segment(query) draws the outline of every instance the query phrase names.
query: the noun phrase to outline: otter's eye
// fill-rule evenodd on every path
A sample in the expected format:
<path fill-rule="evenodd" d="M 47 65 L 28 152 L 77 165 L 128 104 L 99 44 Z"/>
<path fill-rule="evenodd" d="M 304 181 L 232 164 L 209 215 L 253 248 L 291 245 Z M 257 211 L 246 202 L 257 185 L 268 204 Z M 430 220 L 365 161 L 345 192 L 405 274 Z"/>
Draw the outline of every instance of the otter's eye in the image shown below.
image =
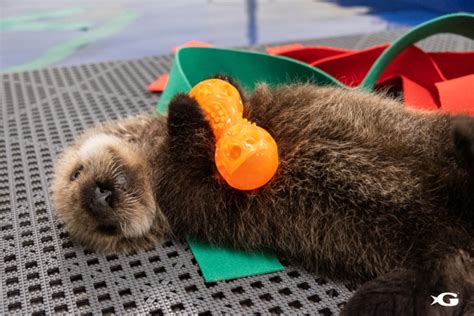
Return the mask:
<path fill-rule="evenodd" d="M 84 169 L 83 165 L 81 165 L 71 174 L 70 179 L 72 181 L 76 180 L 80 175 L 83 169 Z"/>
<path fill-rule="evenodd" d="M 126 189 L 128 185 L 128 181 L 127 177 L 123 174 L 120 174 L 117 178 L 116 180 L 119 188 L 122 190 L 124 190 Z"/>

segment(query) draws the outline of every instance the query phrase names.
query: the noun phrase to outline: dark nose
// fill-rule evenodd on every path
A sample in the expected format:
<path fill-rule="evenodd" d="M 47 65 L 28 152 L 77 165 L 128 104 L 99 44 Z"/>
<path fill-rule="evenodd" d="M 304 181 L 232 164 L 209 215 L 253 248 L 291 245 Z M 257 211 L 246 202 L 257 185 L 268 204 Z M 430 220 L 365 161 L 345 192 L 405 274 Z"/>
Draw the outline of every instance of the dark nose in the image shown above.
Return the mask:
<path fill-rule="evenodd" d="M 98 214 L 102 213 L 111 207 L 112 191 L 106 188 L 102 185 L 101 184 L 97 184 L 94 190 L 90 205 L 91 211 L 97 214 Z"/>

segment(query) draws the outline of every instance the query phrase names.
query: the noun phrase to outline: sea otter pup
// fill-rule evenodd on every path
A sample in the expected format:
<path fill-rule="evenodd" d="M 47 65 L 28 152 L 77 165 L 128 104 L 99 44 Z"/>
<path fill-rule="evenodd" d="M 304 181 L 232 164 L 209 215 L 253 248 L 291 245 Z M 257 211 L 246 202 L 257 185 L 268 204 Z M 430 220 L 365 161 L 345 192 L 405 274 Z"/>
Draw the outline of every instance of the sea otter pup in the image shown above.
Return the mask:
<path fill-rule="evenodd" d="M 261 84 L 245 101 L 245 117 L 269 131 L 278 144 L 280 162 L 276 175 L 267 185 L 254 191 L 233 190 L 220 176 L 213 161 L 215 140 L 205 116 L 194 99 L 184 94 L 176 95 L 169 105 L 168 117 L 145 115 L 103 125 L 86 132 L 58 159 L 52 187 L 54 204 L 58 216 L 72 236 L 86 246 L 105 253 L 138 251 L 156 245 L 164 235 L 191 236 L 214 243 L 231 245 L 244 249 L 270 248 L 309 270 L 329 277 L 366 283 L 357 292 L 342 312 L 349 315 L 474 314 L 474 118 L 416 111 L 402 106 L 400 102 L 381 95 L 303 84 L 288 85 L 274 88 Z M 457 306 L 445 307 L 432 302 L 441 292 L 453 292 L 459 300 Z"/>

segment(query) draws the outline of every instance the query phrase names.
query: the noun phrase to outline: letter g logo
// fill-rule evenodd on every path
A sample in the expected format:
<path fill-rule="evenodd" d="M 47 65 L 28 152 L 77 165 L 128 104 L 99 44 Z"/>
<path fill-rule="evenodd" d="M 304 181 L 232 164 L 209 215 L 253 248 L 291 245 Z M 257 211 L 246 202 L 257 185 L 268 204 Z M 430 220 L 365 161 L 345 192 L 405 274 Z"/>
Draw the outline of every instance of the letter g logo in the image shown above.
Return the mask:
<path fill-rule="evenodd" d="M 433 299 L 433 303 L 432 301 L 431 305 L 438 304 L 442 306 L 454 306 L 458 305 L 459 301 L 458 297 L 457 299 L 458 294 L 456 293 L 449 292 L 445 292 L 443 293 L 442 293 L 436 297 L 435 296 L 431 296 Z M 445 296 L 450 297 L 447 303 L 444 299 Z"/>

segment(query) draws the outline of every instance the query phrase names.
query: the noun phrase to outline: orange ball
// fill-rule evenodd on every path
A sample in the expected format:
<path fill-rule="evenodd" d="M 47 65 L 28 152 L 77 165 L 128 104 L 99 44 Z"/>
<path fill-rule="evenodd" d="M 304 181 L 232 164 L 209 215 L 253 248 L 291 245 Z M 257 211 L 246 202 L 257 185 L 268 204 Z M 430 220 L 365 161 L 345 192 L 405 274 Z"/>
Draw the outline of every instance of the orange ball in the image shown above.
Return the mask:
<path fill-rule="evenodd" d="M 218 170 L 227 183 L 233 187 L 242 190 L 251 190 L 256 189 L 264 185 L 272 178 L 276 171 L 278 166 L 278 150 L 277 145 L 272 137 L 266 130 L 251 123 L 244 119 L 227 129 L 217 143 L 215 155 L 215 159 Z"/>
<path fill-rule="evenodd" d="M 274 175 L 278 166 L 278 150 L 276 142 L 267 131 L 243 118 L 243 106 L 239 91 L 226 81 L 218 79 L 209 79 L 201 82 L 191 89 L 189 95 L 194 97 L 205 113 L 217 140 L 215 156 L 215 161 L 218 171 L 230 186 L 242 190 L 253 190 L 265 185 Z"/>
<path fill-rule="evenodd" d="M 243 106 L 239 91 L 234 86 L 223 80 L 217 79 L 209 79 L 201 82 L 194 86 L 190 92 L 189 95 L 195 98 L 198 103 L 204 111 L 210 123 L 216 138 L 218 138 L 226 127 L 226 126 L 234 123 L 243 117 Z"/>

